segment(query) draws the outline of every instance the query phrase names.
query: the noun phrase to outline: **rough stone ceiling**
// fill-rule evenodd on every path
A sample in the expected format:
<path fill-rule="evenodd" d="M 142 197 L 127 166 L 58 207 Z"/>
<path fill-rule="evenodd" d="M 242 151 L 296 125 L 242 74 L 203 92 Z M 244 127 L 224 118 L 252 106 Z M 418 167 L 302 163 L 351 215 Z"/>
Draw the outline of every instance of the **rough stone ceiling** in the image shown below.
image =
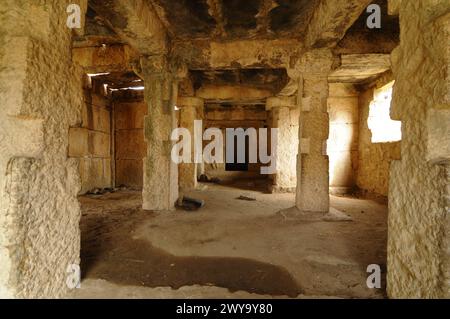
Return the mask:
<path fill-rule="evenodd" d="M 285 69 L 238 69 L 234 70 L 224 70 L 202 71 L 190 71 L 193 82 L 195 91 L 203 85 L 239 85 L 269 90 L 276 94 L 286 86 L 289 80 Z"/>
<path fill-rule="evenodd" d="M 177 39 L 205 39 L 224 38 L 228 39 L 239 38 L 270 38 L 281 37 L 298 38 L 304 33 L 314 10 L 319 0 L 195 0 L 147 0 L 152 3 L 159 16 L 172 36 Z"/>
<path fill-rule="evenodd" d="M 93 46 L 97 45 L 97 46 L 105 44 L 113 44 L 124 43 L 120 38 L 108 25 L 96 12 L 89 7 L 86 14 L 86 23 L 85 32 L 84 36 L 77 36 L 74 43 L 76 47 Z"/>
<path fill-rule="evenodd" d="M 117 90 L 142 87 L 145 83 L 133 72 L 110 72 L 112 73 L 107 73 L 95 76 L 93 80 L 103 85 L 105 84 L 108 85 L 108 89 L 113 90 Z"/>
<path fill-rule="evenodd" d="M 156 12 L 163 24 L 162 28 L 170 34 L 170 38 L 174 39 L 175 56 L 185 60 L 191 70 L 208 70 L 213 72 L 200 72 L 195 75 L 196 81 L 207 81 L 212 78 L 219 82 L 227 79 L 232 82 L 237 78 L 241 79 L 235 84 L 245 85 L 240 81 L 253 71 L 225 72 L 221 69 L 260 68 L 262 73 L 281 66 L 255 63 L 241 67 L 238 63 L 227 65 L 222 62 L 222 55 L 217 55 L 217 49 L 214 54 L 208 44 L 216 40 L 226 50 L 226 44 L 235 41 L 252 39 L 256 44 L 273 39 L 294 42 L 301 39 L 312 22 L 311 16 L 319 6 L 320 0 L 143 0 L 150 11 Z M 374 0 L 382 9 L 382 28 L 369 30 L 366 25 L 367 14 L 364 10 L 334 50 L 342 59 L 342 65 L 330 75 L 330 82 L 346 82 L 357 83 L 367 81 L 383 73 L 390 68 L 388 55 L 399 42 L 399 22 L 397 17 L 389 16 L 387 12 L 387 0 Z M 119 0 L 90 0 L 90 8 L 87 13 L 86 35 L 77 39 L 74 46 L 83 47 L 100 46 L 104 44 L 127 43 L 116 31 L 128 34 L 126 21 L 134 19 L 127 16 L 125 11 L 120 9 Z M 135 34 L 137 43 L 146 43 L 139 40 L 148 33 L 144 28 Z M 282 77 L 278 77 L 278 81 L 270 84 L 277 88 L 286 84 Z M 268 52 L 264 48 L 251 53 Z M 261 87 L 261 83 L 252 83 L 251 85 Z M 274 46 L 280 50 L 278 54 L 284 54 L 280 47 Z M 224 53 L 223 57 L 230 56 Z"/>
<path fill-rule="evenodd" d="M 391 68 L 390 58 L 390 54 L 350 54 L 350 55 L 341 55 L 341 65 L 330 74 L 329 79 L 330 82 L 356 83 L 360 83 L 373 80 L 387 71 Z"/>
<path fill-rule="evenodd" d="M 264 105 L 267 97 L 277 95 L 287 84 L 289 80 L 287 73 L 285 69 L 236 69 L 234 70 L 196 70 L 190 72 L 190 76 L 196 96 L 202 97 L 205 101 L 222 105 Z"/>
<path fill-rule="evenodd" d="M 359 18 L 351 27 L 347 32 L 345 36 L 338 44 L 335 50 L 336 53 L 341 54 L 364 53 L 372 53 L 389 54 L 399 43 L 400 33 L 399 20 L 398 16 L 389 15 L 388 10 L 388 5 L 387 0 L 376 0 L 371 3 L 380 5 L 382 13 L 381 29 L 368 29 L 366 25 L 367 13 L 363 12 Z"/>

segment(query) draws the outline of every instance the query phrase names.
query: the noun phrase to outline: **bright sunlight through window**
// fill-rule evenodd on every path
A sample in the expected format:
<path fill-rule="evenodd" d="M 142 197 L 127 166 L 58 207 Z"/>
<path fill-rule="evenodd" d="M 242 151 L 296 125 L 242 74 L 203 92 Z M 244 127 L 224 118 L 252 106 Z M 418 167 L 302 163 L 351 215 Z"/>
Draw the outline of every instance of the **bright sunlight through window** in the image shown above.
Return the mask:
<path fill-rule="evenodd" d="M 385 86 L 375 91 L 374 98 L 370 105 L 368 121 L 368 126 L 372 134 L 372 143 L 378 143 L 395 142 L 401 140 L 401 121 L 395 121 L 390 118 L 390 111 L 394 81 Z"/>

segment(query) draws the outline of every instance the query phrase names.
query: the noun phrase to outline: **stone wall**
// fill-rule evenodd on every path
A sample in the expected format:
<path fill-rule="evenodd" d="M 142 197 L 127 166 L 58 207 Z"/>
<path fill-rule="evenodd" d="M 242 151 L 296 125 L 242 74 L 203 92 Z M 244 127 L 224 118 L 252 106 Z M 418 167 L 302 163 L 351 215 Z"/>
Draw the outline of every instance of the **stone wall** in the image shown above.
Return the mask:
<path fill-rule="evenodd" d="M 79 263 L 80 241 L 79 225 L 80 208 L 76 197 L 81 187 L 76 160 L 68 158 L 68 137 L 69 127 L 77 125 L 81 120 L 81 111 L 83 103 L 82 86 L 82 73 L 71 61 L 71 51 L 72 31 L 66 27 L 66 8 L 69 3 L 82 3 L 82 10 L 86 9 L 87 1 L 42 0 L 38 1 L 4 0 L 0 12 L 0 97 L 2 104 L 0 111 L 0 227 L 0 297 L 59 297 L 68 291 L 66 283 L 68 265 Z"/>
<path fill-rule="evenodd" d="M 448 235 L 448 208 L 445 203 L 445 190 L 448 184 L 443 163 L 450 158 L 449 152 L 439 155 L 440 160 L 435 162 L 432 156 L 434 149 L 428 142 L 428 136 L 433 128 L 440 128 L 433 135 L 448 143 L 448 130 L 443 129 L 449 121 L 450 93 L 449 68 L 450 11 L 448 0 L 424 0 L 420 1 L 390 0 L 390 11 L 400 15 L 401 43 L 392 54 L 393 70 L 395 81 L 391 118 L 402 121 L 401 160 L 391 163 L 389 191 L 388 245 L 388 260 L 387 287 L 389 296 L 393 298 L 427 298 L 450 297 L 450 290 L 448 278 L 448 252 L 444 243 Z M 433 110 L 442 113 L 430 127 L 427 118 Z"/>
<path fill-rule="evenodd" d="M 141 189 L 143 185 L 143 162 L 147 149 L 146 143 L 144 139 L 144 118 L 147 114 L 147 105 L 142 97 L 133 99 L 118 99 L 114 100 L 115 127 L 115 154 L 116 168 L 115 173 L 117 186 L 123 185 L 134 188 Z"/>
<path fill-rule="evenodd" d="M 356 177 L 358 166 L 358 129 L 359 125 L 358 98 L 359 94 L 351 84 L 335 83 L 330 83 L 329 87 L 328 110 L 330 118 L 330 134 L 328 139 L 327 150 L 330 166 L 330 192 L 337 194 L 348 193 L 356 186 Z"/>
<path fill-rule="evenodd" d="M 77 159 L 82 183 L 81 194 L 85 193 L 96 188 L 107 188 L 112 186 L 111 161 L 111 105 L 109 99 L 102 94 L 102 88 L 94 86 L 96 85 L 84 89 L 84 103 L 82 109 L 82 120 L 80 124 L 69 129 L 69 157 Z"/>
<path fill-rule="evenodd" d="M 258 132 L 258 129 L 266 127 L 267 123 L 267 113 L 265 110 L 264 106 L 237 106 L 226 107 L 215 105 L 206 105 L 205 112 L 205 118 L 204 123 L 205 129 L 212 128 L 218 128 L 222 130 L 224 138 L 224 149 L 226 145 L 226 137 L 225 128 L 255 128 Z M 224 180 L 229 180 L 259 177 L 266 178 L 267 176 L 261 175 L 260 172 L 261 163 L 250 163 L 248 172 L 225 171 L 225 164 L 205 164 L 205 172 L 208 177 L 217 177 Z M 224 157 L 226 156 L 225 149 L 224 150 Z"/>
<path fill-rule="evenodd" d="M 400 146 L 401 142 L 383 143 L 372 143 L 371 132 L 368 125 L 369 109 L 370 105 L 374 98 L 374 91 L 376 87 L 365 90 L 361 94 L 359 100 L 359 134 L 357 184 L 360 189 L 372 193 L 385 196 L 388 196 L 389 188 L 389 173 L 390 165 L 393 160 L 400 159 Z"/>

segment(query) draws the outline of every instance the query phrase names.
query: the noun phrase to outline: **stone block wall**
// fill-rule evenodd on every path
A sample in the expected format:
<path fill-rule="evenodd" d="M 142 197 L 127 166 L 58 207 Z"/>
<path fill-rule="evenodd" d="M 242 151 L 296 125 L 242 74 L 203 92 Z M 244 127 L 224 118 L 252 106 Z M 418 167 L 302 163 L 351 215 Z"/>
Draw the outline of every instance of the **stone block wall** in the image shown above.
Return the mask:
<path fill-rule="evenodd" d="M 125 99 L 119 99 L 114 101 L 115 132 L 115 173 L 117 186 L 123 185 L 138 189 L 142 189 L 143 183 L 143 162 L 147 149 L 147 145 L 144 138 L 144 118 L 147 114 L 147 105 L 143 98 Z"/>
<path fill-rule="evenodd" d="M 424 0 L 420 1 L 390 0 L 390 12 L 400 15 L 401 42 L 391 55 L 395 80 L 391 118 L 402 121 L 401 160 L 391 163 L 389 190 L 388 243 L 388 260 L 387 287 L 389 296 L 393 298 L 441 298 L 450 296 L 450 287 L 448 279 L 449 251 L 444 242 L 448 242 L 448 208 L 445 201 L 448 180 L 443 159 L 450 160 L 450 154 L 440 154 L 440 161 L 434 161 L 429 155 L 433 153 L 428 142 L 430 131 L 428 116 L 434 110 L 449 110 L 449 66 L 450 12 L 448 0 Z M 434 128 L 445 127 L 444 123 L 448 123 L 448 117 L 440 116 L 437 121 L 441 124 L 434 123 Z M 446 130 L 441 129 L 433 136 L 446 136 Z"/>
<path fill-rule="evenodd" d="M 267 126 L 267 113 L 264 106 L 238 106 L 226 107 L 210 105 L 206 105 L 204 116 L 204 129 L 213 128 L 217 128 L 221 129 L 224 137 L 224 161 L 226 156 L 225 150 L 226 142 L 226 128 L 241 128 L 245 129 L 250 128 L 254 128 L 258 131 L 259 128 L 263 128 Z M 260 174 L 261 163 L 250 163 L 248 172 L 234 171 L 225 171 L 225 164 L 205 164 L 205 172 L 208 177 L 217 177 L 223 180 L 230 180 L 259 177 L 264 178 L 269 177 Z"/>
<path fill-rule="evenodd" d="M 33 298 L 52 298 L 62 296 L 70 290 L 66 284 L 68 265 L 79 264 L 80 242 L 80 233 L 79 229 L 80 211 L 77 195 L 81 186 L 76 160 L 68 158 L 69 138 L 69 128 L 80 122 L 83 102 L 82 85 L 82 71 L 71 61 L 71 45 L 73 32 L 66 25 L 66 8 L 69 3 L 81 4 L 82 11 L 86 9 L 87 1 L 77 0 L 64 1 L 58 0 L 24 1 L 18 0 L 3 0 L 0 15 L 0 98 L 2 105 L 0 113 L 0 218 L 0 297 Z"/>
<path fill-rule="evenodd" d="M 371 136 L 371 132 L 368 126 L 369 109 L 370 105 L 374 98 L 374 92 L 375 88 L 370 88 L 361 93 L 359 100 L 359 135 L 358 158 L 357 186 L 362 190 L 384 196 L 388 196 L 389 190 L 389 173 L 391 162 L 400 158 L 400 146 L 401 142 L 381 143 L 372 143 Z"/>
<path fill-rule="evenodd" d="M 330 83 L 329 87 L 328 110 L 330 118 L 330 133 L 327 145 L 327 152 L 329 157 L 330 169 L 330 192 L 337 194 L 347 193 L 355 187 L 358 164 L 358 146 L 359 124 L 358 99 L 359 93 L 351 84 L 335 83 Z"/>
<path fill-rule="evenodd" d="M 74 158 L 78 161 L 82 185 L 80 193 L 83 194 L 96 188 L 107 188 L 112 186 L 111 161 L 111 107 L 110 102 L 107 97 L 103 96 L 99 89 L 94 86 L 93 89 L 84 88 L 84 102 L 81 114 L 82 116 L 81 123 L 75 127 L 71 127 L 69 131 L 69 157 Z"/>

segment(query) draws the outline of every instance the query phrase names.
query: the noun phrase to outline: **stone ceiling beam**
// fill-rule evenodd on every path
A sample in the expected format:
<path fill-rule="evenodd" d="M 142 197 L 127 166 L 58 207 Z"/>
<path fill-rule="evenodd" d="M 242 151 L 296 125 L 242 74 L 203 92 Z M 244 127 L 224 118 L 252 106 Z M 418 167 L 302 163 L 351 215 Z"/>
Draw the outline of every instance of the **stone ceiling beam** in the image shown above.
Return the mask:
<path fill-rule="evenodd" d="M 216 22 L 215 36 L 222 37 L 226 37 L 227 33 L 226 35 L 225 24 L 226 24 L 222 8 L 222 4 L 221 0 L 207 0 L 207 3 L 209 8 L 208 13 L 213 17 Z"/>
<path fill-rule="evenodd" d="M 73 61 L 82 67 L 86 73 L 122 72 L 133 71 L 133 65 L 137 64 L 139 58 L 136 52 L 126 45 L 116 44 L 118 45 L 107 45 L 99 47 L 92 47 L 74 48 L 72 49 Z"/>
<path fill-rule="evenodd" d="M 332 51 L 336 54 L 370 54 L 374 53 L 385 54 L 389 54 L 399 45 L 399 41 L 394 37 L 387 35 L 383 33 L 376 33 L 370 34 L 370 38 L 368 35 L 361 33 L 354 33 L 350 34 L 348 33 L 338 44 Z"/>
<path fill-rule="evenodd" d="M 299 56 L 302 49 L 301 43 L 295 39 L 285 39 L 281 40 L 244 40 L 225 42 L 208 41 L 200 40 L 174 42 L 172 56 L 182 61 L 192 70 L 229 69 L 252 68 L 287 68 L 291 61 L 291 59 Z"/>
<path fill-rule="evenodd" d="M 263 0 L 259 11 L 256 17 L 257 19 L 257 32 L 260 33 L 268 32 L 269 33 L 271 32 L 270 28 L 270 24 L 271 20 L 269 14 L 272 10 L 278 6 L 280 5 L 273 0 Z"/>
<path fill-rule="evenodd" d="M 312 18 L 310 22 L 306 33 L 305 46 L 309 48 L 333 47 L 344 37 L 347 31 L 361 15 L 364 10 L 373 0 L 336 0 L 332 1 L 326 0 L 321 0 L 318 6 L 315 10 Z"/>
<path fill-rule="evenodd" d="M 391 68 L 390 58 L 390 54 L 350 54 L 341 56 L 341 65 L 332 72 L 329 76 L 329 82 L 346 82 L 355 83 L 370 79 L 386 72 Z"/>
<path fill-rule="evenodd" d="M 153 55 L 165 53 L 167 49 L 167 33 L 165 28 L 159 18 L 150 2 L 145 0 L 90 0 L 89 4 L 94 11 L 103 18 L 104 18 L 111 28 L 124 40 L 143 55 Z"/>

